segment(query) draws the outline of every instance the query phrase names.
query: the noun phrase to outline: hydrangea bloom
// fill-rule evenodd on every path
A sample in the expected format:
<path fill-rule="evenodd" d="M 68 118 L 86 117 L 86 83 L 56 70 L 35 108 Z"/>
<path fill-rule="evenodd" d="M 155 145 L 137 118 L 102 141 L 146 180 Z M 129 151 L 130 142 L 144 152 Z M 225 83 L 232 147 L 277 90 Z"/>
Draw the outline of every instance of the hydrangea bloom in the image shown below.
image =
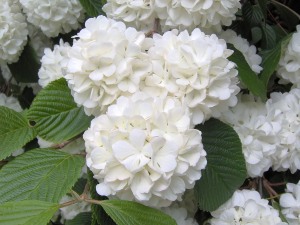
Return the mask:
<path fill-rule="evenodd" d="M 18 112 L 21 112 L 23 110 L 20 105 L 18 100 L 15 97 L 11 96 L 7 96 L 3 93 L 0 93 L 0 106 L 4 106 L 14 110 Z"/>
<path fill-rule="evenodd" d="M 182 30 L 189 29 L 193 30 L 195 27 L 207 28 L 215 30 L 221 30 L 221 25 L 229 26 L 235 18 L 235 14 L 241 6 L 240 1 L 238 0 L 221 0 L 217 1 L 211 0 L 197 0 L 193 1 L 185 0 L 155 0 L 155 10 L 157 13 L 159 19 L 162 20 L 161 24 L 163 32 L 171 28 L 178 28 Z"/>
<path fill-rule="evenodd" d="M 163 207 L 168 206 L 174 201 L 181 198 L 185 190 L 193 188 L 195 181 L 201 177 L 201 170 L 205 168 L 206 164 L 206 153 L 203 149 L 201 136 L 201 132 L 190 128 L 189 112 L 187 107 L 182 105 L 181 102 L 174 98 L 153 98 L 141 93 L 137 93 L 130 98 L 120 97 L 115 104 L 109 107 L 107 113 L 92 120 L 90 128 L 83 134 L 87 153 L 87 165 L 94 174 L 94 178 L 98 179 L 99 183 L 96 188 L 97 192 L 101 195 L 110 196 L 115 196 L 121 199 L 134 200 L 153 207 Z"/>
<path fill-rule="evenodd" d="M 279 218 L 279 212 L 271 206 L 269 205 L 267 200 L 261 198 L 258 192 L 253 190 L 237 190 L 234 194 L 231 199 L 226 202 L 215 211 L 211 212 L 213 217 L 210 221 L 210 225 L 246 225 L 250 224 L 265 225 L 288 225 Z"/>
<path fill-rule="evenodd" d="M 295 86 L 300 87 L 300 25 L 298 25 L 297 28 L 297 32 L 293 34 L 293 35 L 286 49 L 281 57 L 279 62 L 279 66 L 277 70 L 279 77 L 283 79 L 282 82 L 285 83 L 292 82 Z"/>
<path fill-rule="evenodd" d="M 125 95 L 135 93 L 139 88 L 140 81 L 151 72 L 151 66 L 148 59 L 149 58 L 145 51 L 149 43 L 150 39 L 146 38 L 143 32 L 138 32 L 132 28 L 126 28 L 124 23 L 115 21 L 102 16 L 98 16 L 100 17 L 88 19 L 85 24 L 87 26 L 79 32 L 77 36 L 79 39 L 75 40 L 69 52 L 70 59 L 68 65 L 66 78 L 73 94 L 75 102 L 79 105 L 83 105 L 86 113 L 89 114 L 98 115 L 106 111 L 108 105 L 112 104 L 121 95 Z"/>
<path fill-rule="evenodd" d="M 247 96 L 241 96 L 237 105 L 229 110 L 223 113 L 222 120 L 232 125 L 235 130 L 238 134 L 242 143 L 244 157 L 245 157 L 248 174 L 252 177 L 260 176 L 272 166 L 272 158 L 276 152 L 279 141 L 278 140 L 278 136 L 281 130 L 281 122 L 269 118 L 265 104 L 259 101 L 255 101 L 253 97 L 245 95 Z"/>
<path fill-rule="evenodd" d="M 224 40 L 218 39 L 216 35 L 206 35 L 197 28 L 189 35 L 187 31 L 178 33 L 177 30 L 167 32 L 162 35 L 156 34 L 153 35 L 154 44 L 148 51 L 151 58 L 153 70 L 153 74 L 145 79 L 145 86 L 150 89 L 151 93 L 162 95 L 170 95 L 185 101 L 190 108 L 192 113 L 192 120 L 193 124 L 198 124 L 209 118 L 214 113 L 215 117 L 230 106 L 234 106 L 237 101 L 236 95 L 239 91 L 237 76 L 237 70 L 234 69 L 234 64 L 227 59 L 233 52 L 226 48 L 226 44 Z"/>
<path fill-rule="evenodd" d="M 273 156 L 273 167 L 275 170 L 284 171 L 288 169 L 294 174 L 300 167 L 300 140 L 299 136 L 300 132 L 300 121 L 299 117 L 300 113 L 300 89 L 293 89 L 287 93 L 278 93 L 276 92 L 272 93 L 270 98 L 267 103 L 267 108 L 269 116 L 279 123 L 282 127 L 280 132 L 277 136 L 278 144 L 276 152 Z"/>
<path fill-rule="evenodd" d="M 262 68 L 260 65 L 262 61 L 262 57 L 257 54 L 256 53 L 256 48 L 254 45 L 250 45 L 247 39 L 242 38 L 241 36 L 236 34 L 236 32 L 230 29 L 227 30 L 222 32 L 219 36 L 219 37 L 223 39 L 228 43 L 233 44 L 235 48 L 241 52 L 244 56 L 247 62 L 253 71 L 258 74 L 261 72 Z"/>
<path fill-rule="evenodd" d="M 21 5 L 22 4 L 24 12 L 27 14 L 27 20 L 34 25 L 42 30 L 44 34 L 50 37 L 54 37 L 61 33 L 67 33 L 74 29 L 80 28 L 80 22 L 82 22 L 84 18 L 83 9 L 79 1 L 80 0 L 51 0 L 53 1 L 45 0 L 38 0 L 40 1 L 32 0 L 20 0 Z"/>
<path fill-rule="evenodd" d="M 183 30 L 188 29 L 192 30 L 197 27 L 220 30 L 222 25 L 229 26 L 235 18 L 235 14 L 241 6 L 240 1 L 236 0 L 223 0 L 219 1 L 207 0 L 198 0 L 194 1 L 182 0 L 169 0 L 165 1 L 159 0 L 139 0 L 131 1 L 127 0 L 123 1 L 113 0 L 108 0 L 103 9 L 106 13 L 108 17 L 118 20 L 124 21 L 125 23 L 138 29 L 143 29 L 148 28 L 150 31 L 153 26 L 156 17 L 160 20 L 160 25 L 163 31 L 166 31 L 172 28 Z"/>
<path fill-rule="evenodd" d="M 49 49 L 51 48 L 46 48 L 44 51 L 44 55 L 41 60 L 41 67 L 38 73 L 39 79 L 39 83 L 43 88 L 51 82 L 60 78 L 63 77 L 63 73 L 64 69 L 66 69 L 68 61 L 68 51 L 70 47 L 69 43 L 64 43 L 61 39 L 59 45 L 55 45 L 53 50 Z"/>
<path fill-rule="evenodd" d="M 280 196 L 280 204 L 282 208 L 282 212 L 285 217 L 286 218 L 289 225 L 296 225 L 300 224 L 300 181 L 297 183 L 299 184 L 287 183 L 286 188 L 287 186 L 286 192 Z"/>
<path fill-rule="evenodd" d="M 22 14 L 20 5 L 17 0 L 0 0 L 1 7 L 0 8 L 0 28 L 1 26 L 0 33 L 0 61 L 3 61 L 7 63 L 12 63 L 17 61 L 24 47 L 27 42 L 27 37 L 28 33 L 26 20 L 23 14 Z"/>
<path fill-rule="evenodd" d="M 123 21 L 128 27 L 133 27 L 139 30 L 150 31 L 153 27 L 156 16 L 154 9 L 154 0 L 126 0 L 124 1 L 108 0 L 106 4 L 103 7 L 103 11 L 106 12 L 107 17 L 117 20 Z"/>
<path fill-rule="evenodd" d="M 162 211 L 170 216 L 176 221 L 177 225 L 198 225 L 198 223 L 193 218 L 189 218 L 188 215 L 187 210 L 184 208 L 179 207 L 175 206 L 169 206 L 171 207 L 163 208 L 162 207 Z"/>

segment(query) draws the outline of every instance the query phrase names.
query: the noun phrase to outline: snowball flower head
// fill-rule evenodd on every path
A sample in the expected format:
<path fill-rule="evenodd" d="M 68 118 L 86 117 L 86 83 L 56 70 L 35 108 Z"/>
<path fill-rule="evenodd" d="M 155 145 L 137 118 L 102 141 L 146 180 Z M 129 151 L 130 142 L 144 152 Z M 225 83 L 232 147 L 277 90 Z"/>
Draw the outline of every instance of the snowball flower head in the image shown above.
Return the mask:
<path fill-rule="evenodd" d="M 156 34 L 153 35 L 153 45 L 148 52 L 152 61 L 153 73 L 145 79 L 145 91 L 149 90 L 149 93 L 173 96 L 186 102 L 192 113 L 192 124 L 198 124 L 210 118 L 213 113 L 215 117 L 230 106 L 234 106 L 237 101 L 236 95 L 239 91 L 237 75 L 237 70 L 234 69 L 235 65 L 227 59 L 232 54 L 231 50 L 227 49 L 225 41 L 218 39 L 216 35 L 206 35 L 197 28 L 189 35 L 188 31 L 179 32 L 175 30 L 167 32 L 162 35 Z"/>
<path fill-rule="evenodd" d="M 286 193 L 282 194 L 280 197 L 280 204 L 282 208 L 282 212 L 285 217 L 286 218 L 289 225 L 296 225 L 300 224 L 300 181 L 297 183 L 299 184 L 287 183 L 286 188 Z"/>
<path fill-rule="evenodd" d="M 257 74 L 261 73 L 262 68 L 260 65 L 262 61 L 262 58 L 255 52 L 257 51 L 255 46 L 254 45 L 250 45 L 247 39 L 242 38 L 241 36 L 236 34 L 236 32 L 230 29 L 227 30 L 220 33 L 219 37 L 223 39 L 228 43 L 233 44 L 235 48 L 241 52 L 245 58 L 245 59 L 253 71 Z"/>
<path fill-rule="evenodd" d="M 282 83 L 286 83 L 290 82 L 296 86 L 296 87 L 300 87 L 300 25 L 297 25 L 297 30 L 293 35 L 286 49 L 281 57 L 279 62 L 279 66 L 277 70 L 277 73 L 282 80 L 281 81 Z"/>
<path fill-rule="evenodd" d="M 44 87 L 49 84 L 49 83 L 62 77 L 63 77 L 63 73 L 67 66 L 68 58 L 68 50 L 70 47 L 69 43 L 64 43 L 61 39 L 59 45 L 55 45 L 53 50 L 49 49 L 51 48 L 46 48 L 44 51 L 44 55 L 41 60 L 41 67 L 38 73 L 39 78 L 38 82 L 40 86 Z"/>
<path fill-rule="evenodd" d="M 162 208 L 162 211 L 172 217 L 176 221 L 177 225 L 198 225 L 198 223 L 193 218 L 189 218 L 188 215 L 187 210 L 184 208 L 179 207 L 175 206 L 172 205 L 172 206 L 166 208 Z"/>
<path fill-rule="evenodd" d="M 137 29 L 137 30 L 150 31 L 153 27 L 156 16 L 154 9 L 154 0 L 127 0 L 123 1 L 113 0 L 108 0 L 106 4 L 103 7 L 103 11 L 106 12 L 107 17 L 117 20 L 122 21 L 129 27 L 133 27 Z"/>
<path fill-rule="evenodd" d="M 278 144 L 279 144 L 278 136 L 281 130 L 281 122 L 279 121 L 273 120 L 273 117 L 269 118 L 265 104 L 259 100 L 255 101 L 253 97 L 249 95 L 242 96 L 239 96 L 239 101 L 237 105 L 229 110 L 223 113 L 221 119 L 225 122 L 233 126 L 234 129 L 237 133 L 242 143 L 243 152 L 246 163 L 248 175 L 252 177 L 262 176 L 264 172 L 268 170 L 272 165 L 272 158 L 276 153 Z"/>
<path fill-rule="evenodd" d="M 1 7 L 0 8 L 0 25 L 1 29 L 0 30 L 0 61 L 3 61 L 7 63 L 13 63 L 17 61 L 23 49 L 27 42 L 27 37 L 28 33 L 26 20 L 24 15 L 22 13 L 20 5 L 17 0 L 0 0 Z"/>
<path fill-rule="evenodd" d="M 20 0 L 24 11 L 26 13 L 28 22 L 40 28 L 46 36 L 50 37 L 54 37 L 61 33 L 67 33 L 74 29 L 80 28 L 80 22 L 82 22 L 84 18 L 83 9 L 79 1 L 80 0 L 38 0 L 40 1 L 32 0 Z"/>
<path fill-rule="evenodd" d="M 220 30 L 222 25 L 229 26 L 235 18 L 235 14 L 241 6 L 240 1 L 236 0 L 223 0 L 219 1 L 207 0 L 197 0 L 193 1 L 183 0 L 169 0 L 165 1 L 159 0 L 137 0 L 131 1 L 127 0 L 123 1 L 113 0 L 108 0 L 106 4 L 103 8 L 109 18 L 123 21 L 129 25 L 139 29 L 143 29 L 148 28 L 148 31 L 152 29 L 155 22 L 155 18 L 159 19 L 159 23 L 163 32 L 173 28 L 183 30 L 187 29 L 192 30 L 197 27 L 205 28 L 209 29 Z"/>
<path fill-rule="evenodd" d="M 102 16 L 98 17 L 87 20 L 85 24 L 86 28 L 82 29 L 77 36 L 79 39 L 75 40 L 69 52 L 69 59 L 66 78 L 73 94 L 75 102 L 79 105 L 83 105 L 87 114 L 99 115 L 106 111 L 107 107 L 111 104 L 120 96 L 134 93 L 139 90 L 139 85 L 141 80 L 151 72 L 151 65 L 148 59 L 149 58 L 145 51 L 151 43 L 150 39 L 146 38 L 144 32 L 138 32 L 132 28 L 126 28 L 124 23 L 115 21 Z"/>
<path fill-rule="evenodd" d="M 300 120 L 299 116 L 300 112 L 300 89 L 296 88 L 289 91 L 291 92 L 283 93 L 275 92 L 271 94 L 270 98 L 267 102 L 266 106 L 269 114 L 273 121 L 276 121 L 281 124 L 281 129 L 279 134 L 277 135 L 278 145 L 276 152 L 273 156 L 273 166 L 275 170 L 284 171 L 288 169 L 293 173 L 300 169 L 300 137 L 299 139 L 300 131 Z"/>
<path fill-rule="evenodd" d="M 99 183 L 96 187 L 97 192 L 101 195 L 110 196 L 115 196 L 121 199 L 137 201 L 153 207 L 162 207 L 169 206 L 172 202 L 181 198 L 186 189 L 190 189 L 194 187 L 195 181 L 201 177 L 201 170 L 205 168 L 206 164 L 206 153 L 203 149 L 201 136 L 201 132 L 190 128 L 189 112 L 187 107 L 182 105 L 181 102 L 174 98 L 155 98 L 149 97 L 142 93 L 136 93 L 130 98 L 124 97 L 120 97 L 115 104 L 109 107 L 107 113 L 92 120 L 90 128 L 83 135 L 85 142 L 87 157 L 87 165 L 94 174 Z"/>
<path fill-rule="evenodd" d="M 261 198 L 258 192 L 253 190 L 237 190 L 233 195 L 231 199 L 226 202 L 215 211 L 211 212 L 213 217 L 210 221 L 210 225 L 248 225 L 252 224 L 259 225 L 288 225 L 279 218 L 279 212 L 271 206 L 269 205 L 267 200 Z"/>
<path fill-rule="evenodd" d="M 16 111 L 19 112 L 23 111 L 20 105 L 18 100 L 15 97 L 11 96 L 7 96 L 3 93 L 0 93 L 0 106 L 4 106 Z"/>

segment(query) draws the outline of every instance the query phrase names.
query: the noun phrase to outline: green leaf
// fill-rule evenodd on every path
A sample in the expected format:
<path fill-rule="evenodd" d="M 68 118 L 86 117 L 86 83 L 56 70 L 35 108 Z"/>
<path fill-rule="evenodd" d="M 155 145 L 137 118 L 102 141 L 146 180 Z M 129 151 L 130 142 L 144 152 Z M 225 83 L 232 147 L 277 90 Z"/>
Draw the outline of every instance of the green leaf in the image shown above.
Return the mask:
<path fill-rule="evenodd" d="M 267 4 L 268 0 L 258 0 L 257 3 L 258 1 L 258 6 L 259 6 L 261 11 L 263 14 L 264 18 L 268 17 L 267 16 Z"/>
<path fill-rule="evenodd" d="M 201 179 L 197 181 L 194 190 L 200 209 L 207 211 L 214 211 L 231 197 L 235 190 L 239 188 L 243 183 L 247 176 L 245 162 L 241 143 L 237 133 L 228 125 L 216 119 L 210 119 L 203 124 L 205 125 L 199 125 L 195 127 L 202 132 L 202 141 L 207 154 L 207 166 L 203 172 Z"/>
<path fill-rule="evenodd" d="M 235 51 L 234 52 L 229 58 L 229 60 L 233 62 L 237 65 L 237 69 L 239 73 L 239 77 L 241 81 L 251 92 L 253 94 L 260 97 L 262 100 L 266 100 L 266 96 L 267 90 L 263 83 L 258 77 L 252 70 L 249 65 L 245 59 L 244 55 L 239 51 L 232 45 L 228 43 L 228 48 L 229 48 Z"/>
<path fill-rule="evenodd" d="M 263 70 L 259 75 L 265 87 L 267 87 L 269 80 L 272 75 L 277 68 L 280 59 L 283 51 L 286 47 L 286 46 L 289 42 L 292 36 L 292 34 L 289 34 L 284 38 L 272 49 L 263 53 L 263 59 L 262 64 Z"/>
<path fill-rule="evenodd" d="M 0 106 L 0 160 L 4 159 L 12 153 L 12 152 L 21 148 L 27 143 L 33 139 L 36 135 L 35 130 L 30 126 L 28 121 L 22 114 L 15 111 L 6 107 Z"/>
<path fill-rule="evenodd" d="M 259 25 L 263 22 L 264 24 L 265 20 L 264 13 L 263 14 L 262 10 L 259 5 L 253 5 L 249 2 L 247 2 L 243 4 L 242 10 L 243 16 L 245 20 L 251 27 Z"/>
<path fill-rule="evenodd" d="M 264 49 L 269 49 L 273 48 L 276 44 L 276 38 L 277 40 L 275 29 L 274 31 L 273 27 L 267 24 L 261 24 L 262 32 L 262 40 L 261 47 Z"/>
<path fill-rule="evenodd" d="M 91 216 L 92 216 L 90 212 L 86 212 L 78 214 L 75 218 L 71 220 L 67 220 L 65 224 L 66 225 L 90 225 L 91 223 Z"/>
<path fill-rule="evenodd" d="M 89 16 L 93 17 L 97 17 L 99 15 L 103 15 L 104 13 L 102 9 L 103 6 L 106 2 L 106 0 L 80 0 L 80 2 L 83 7 Z"/>
<path fill-rule="evenodd" d="M 72 187 L 80 176 L 82 168 L 85 162 L 84 157 L 73 155 L 56 150 L 48 149 L 33 149 L 19 156 L 4 166 L 0 171 L 0 203 L 8 201 L 17 201 L 31 199 L 52 202 L 58 202 Z"/>
<path fill-rule="evenodd" d="M 38 73 L 40 66 L 39 60 L 33 48 L 28 44 L 27 44 L 22 52 L 21 56 L 17 62 L 12 64 L 8 64 L 8 66 L 13 76 L 18 82 L 29 83 L 37 82 L 38 80 Z"/>
<path fill-rule="evenodd" d="M 100 205 L 94 204 L 91 205 L 92 217 L 92 225 L 115 225 L 115 223 L 107 214 Z M 96 191 L 96 186 L 98 183 L 98 181 L 93 178 L 93 174 L 89 169 L 88 172 L 88 181 L 90 188 L 90 194 L 92 199 L 99 200 L 106 200 L 107 198 L 108 197 L 98 195 Z"/>
<path fill-rule="evenodd" d="M 118 200 L 105 200 L 101 202 L 101 205 L 110 217 L 119 225 L 135 225 L 139 224 L 146 225 L 177 225 L 174 219 L 160 211 L 156 209 L 151 208 L 135 202 Z"/>
<path fill-rule="evenodd" d="M 46 225 L 47 223 L 58 209 L 60 205 L 52 203 L 33 200 L 25 200 L 27 201 L 13 202 L 8 202 L 0 205 L 0 224 L 5 225 Z"/>
<path fill-rule="evenodd" d="M 48 141 L 56 143 L 71 139 L 82 132 L 87 129 L 92 118 L 85 115 L 83 107 L 78 108 L 74 101 L 70 91 L 64 78 L 61 79 L 54 81 L 47 86 L 39 92 L 27 114 L 28 118 L 36 123 L 35 127 L 37 131 L 39 136 Z"/>

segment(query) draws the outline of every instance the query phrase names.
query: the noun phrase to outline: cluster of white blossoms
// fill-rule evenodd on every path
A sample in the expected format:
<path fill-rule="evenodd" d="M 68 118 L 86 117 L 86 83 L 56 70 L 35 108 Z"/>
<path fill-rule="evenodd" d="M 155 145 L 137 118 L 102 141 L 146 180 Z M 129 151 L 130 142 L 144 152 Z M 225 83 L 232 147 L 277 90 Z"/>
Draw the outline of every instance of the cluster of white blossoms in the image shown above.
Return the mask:
<path fill-rule="evenodd" d="M 84 133 L 84 137 L 87 154 L 87 165 L 94 174 L 99 183 L 96 187 L 97 192 L 101 195 L 110 196 L 116 196 L 121 199 L 134 200 L 153 207 L 162 207 L 169 206 L 172 202 L 181 198 L 186 189 L 193 188 L 196 180 L 200 179 L 201 175 L 201 170 L 205 168 L 206 164 L 206 153 L 203 149 L 201 139 L 201 132 L 195 129 L 190 129 L 190 120 L 188 108 L 175 98 L 167 97 L 169 98 L 159 97 L 155 98 L 149 97 L 144 93 L 137 93 L 129 97 L 120 97 L 115 104 L 108 107 L 108 112 L 92 120 L 90 128 Z"/>
<path fill-rule="evenodd" d="M 0 0 L 1 7 L 0 8 L 0 28 L 1 26 L 0 33 L 0 60 L 9 63 L 13 63 L 17 61 L 24 47 L 27 42 L 27 36 L 28 34 L 26 18 L 22 13 L 20 5 L 18 0 Z"/>
<path fill-rule="evenodd" d="M 63 70 L 67 67 L 68 59 L 68 50 L 71 46 L 67 43 L 64 43 L 61 39 L 59 45 L 55 45 L 53 49 L 47 48 L 44 50 L 44 54 L 42 58 L 41 59 L 41 67 L 38 73 L 39 78 L 38 82 L 40 86 L 44 87 L 49 84 L 49 83 L 62 77 L 63 77 Z"/>
<path fill-rule="evenodd" d="M 252 96 L 244 95 L 240 95 L 238 104 L 228 111 L 224 112 L 221 118 L 224 122 L 231 124 L 239 136 L 242 143 L 243 153 L 245 158 L 248 174 L 249 176 L 253 177 L 260 176 L 272 166 L 272 161 L 271 157 L 276 151 L 278 140 L 278 134 L 281 128 L 280 123 L 270 120 L 267 116 L 266 104 L 258 100 L 256 101 Z"/>
<path fill-rule="evenodd" d="M 43 33 L 49 37 L 54 37 L 61 33 L 66 33 L 71 31 L 80 27 L 80 22 L 82 22 L 84 18 L 83 8 L 78 0 L 38 0 L 40 1 L 32 0 L 19 0 L 27 17 L 28 22 L 32 24 L 41 29 Z"/>
<path fill-rule="evenodd" d="M 67 68 L 67 73 L 65 77 L 68 81 L 69 87 L 71 88 L 74 99 L 79 105 L 83 105 L 87 114 L 99 115 L 105 112 L 108 106 L 113 103 L 119 96 L 124 95 L 132 94 L 139 90 L 140 81 L 150 74 L 151 68 L 146 51 L 151 41 L 143 32 L 139 32 L 132 28 L 126 28 L 124 23 L 115 21 L 102 16 L 98 16 L 100 17 L 88 19 L 85 24 L 86 27 L 77 34 L 78 40 L 74 40 L 73 44 L 69 51 L 69 62 Z"/>
<path fill-rule="evenodd" d="M 270 99 L 267 101 L 266 106 L 270 117 L 274 121 L 280 123 L 281 129 L 277 137 L 277 148 L 276 152 L 273 156 L 273 169 L 280 171 L 285 171 L 288 169 L 293 173 L 300 169 L 300 107 L 300 89 L 296 88 L 289 92 L 283 93 L 277 92 L 271 93 Z"/>
<path fill-rule="evenodd" d="M 233 52 L 226 48 L 226 44 L 224 40 L 218 39 L 216 35 L 206 35 L 197 28 L 189 35 L 188 31 L 179 32 L 176 30 L 166 32 L 162 35 L 154 34 L 153 39 L 154 43 L 148 52 L 151 58 L 153 73 L 145 79 L 145 86 L 156 89 L 154 93 L 160 93 L 160 95 L 167 95 L 176 97 L 186 102 L 192 113 L 192 124 L 198 124 L 210 118 L 212 114 L 217 115 L 222 111 L 224 111 L 230 106 L 234 106 L 237 102 L 236 94 L 240 91 L 238 86 L 237 71 L 235 68 L 235 64 L 227 59 Z"/>
<path fill-rule="evenodd" d="M 208 222 L 212 225 L 248 225 L 252 224 L 259 225 L 289 225 L 282 221 L 279 215 L 279 212 L 271 206 L 269 205 L 267 200 L 261 198 L 260 194 L 256 191 L 252 190 L 247 190 L 238 190 L 233 194 L 232 198 L 222 205 L 215 211 L 211 212 L 213 218 Z"/>
<path fill-rule="evenodd" d="M 180 207 L 176 206 L 169 206 L 171 207 L 163 208 L 162 207 L 162 211 L 170 216 L 176 221 L 177 225 L 198 225 L 198 224 L 194 218 L 188 216 L 187 209 L 185 208 Z"/>
<path fill-rule="evenodd" d="M 86 114 L 100 115 L 104 113 L 109 105 L 113 104 L 119 96 L 127 96 L 139 91 L 146 92 L 154 97 L 161 96 L 170 96 L 175 97 L 186 103 L 192 112 L 192 124 L 198 124 L 210 118 L 213 114 L 218 115 L 230 106 L 234 106 L 237 101 L 236 95 L 239 91 L 237 75 L 237 71 L 234 64 L 227 59 L 233 52 L 227 49 L 225 41 L 218 39 L 216 35 L 206 35 L 197 28 L 190 34 L 186 31 L 180 33 L 176 30 L 167 32 L 162 35 L 154 34 L 152 38 L 147 38 L 143 32 L 139 32 L 132 28 L 126 28 L 124 23 L 115 21 L 99 15 L 99 17 L 87 20 L 85 29 L 81 30 L 68 53 L 69 60 L 65 76 L 71 89 L 76 103 L 84 106 Z"/>
<path fill-rule="evenodd" d="M 297 25 L 297 30 L 293 35 L 288 45 L 280 59 L 279 64 L 277 71 L 278 76 L 283 79 L 280 81 L 283 83 L 292 83 L 295 87 L 300 87 L 300 25 Z"/>
<path fill-rule="evenodd" d="M 287 183 L 286 188 L 286 193 L 283 193 L 280 197 L 280 205 L 282 209 L 282 213 L 285 217 L 289 225 L 299 225 L 300 223 L 300 181 L 297 183 L 299 184 Z"/>
<path fill-rule="evenodd" d="M 223 39 L 228 43 L 233 44 L 235 48 L 241 52 L 245 58 L 245 59 L 253 71 L 257 74 L 261 73 L 262 68 L 260 65 L 262 61 L 262 60 L 261 56 L 256 53 L 257 51 L 256 47 L 254 45 L 250 45 L 248 41 L 246 41 L 248 40 L 243 38 L 234 31 L 230 29 L 225 30 L 227 31 L 222 31 L 218 36 Z"/>
<path fill-rule="evenodd" d="M 135 27 L 140 30 L 145 30 L 150 31 L 153 27 L 155 23 L 155 19 L 159 19 L 159 23 L 162 31 L 166 31 L 170 29 L 174 29 L 185 30 L 185 29 L 192 30 L 197 27 L 218 30 L 220 30 L 222 25 L 229 26 L 235 18 L 235 14 L 241 6 L 240 1 L 238 0 L 221 0 L 217 1 L 211 0 L 197 0 L 193 1 L 185 0 L 170 0 L 166 1 L 158 0 L 138 0 L 132 1 L 126 0 L 122 1 L 116 0 L 108 0 L 103 9 L 109 18 L 119 20 L 124 22 L 129 26 Z"/>
<path fill-rule="evenodd" d="M 242 143 L 244 157 L 245 157 L 248 175 L 252 177 L 262 176 L 270 167 L 277 171 L 284 171 L 289 170 L 293 173 L 300 169 L 300 89 L 295 88 L 286 93 L 275 92 L 271 93 L 270 99 L 265 103 L 255 99 L 251 96 L 246 95 L 240 96 L 238 104 L 234 107 L 222 114 L 221 119 L 225 122 L 231 124 L 239 136 Z"/>

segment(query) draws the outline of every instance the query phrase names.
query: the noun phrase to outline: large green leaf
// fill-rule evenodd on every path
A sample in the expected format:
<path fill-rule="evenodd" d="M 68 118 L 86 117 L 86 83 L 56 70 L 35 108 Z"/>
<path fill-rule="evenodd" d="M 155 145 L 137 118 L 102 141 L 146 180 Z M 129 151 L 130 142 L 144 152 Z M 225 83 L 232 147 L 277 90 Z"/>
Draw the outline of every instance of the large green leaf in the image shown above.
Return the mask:
<path fill-rule="evenodd" d="M 58 143 L 69 139 L 79 134 L 88 128 L 90 123 L 91 117 L 86 116 L 82 107 L 78 108 L 74 101 L 70 91 L 64 78 L 54 81 L 42 90 L 39 93 L 33 102 L 32 105 L 27 114 L 28 118 L 36 123 L 35 127 L 37 131 L 39 136 L 46 140 L 51 142 Z"/>
<path fill-rule="evenodd" d="M 201 179 L 196 182 L 195 189 L 195 193 L 200 209 L 207 211 L 212 211 L 216 209 L 230 198 L 236 189 L 242 185 L 247 176 L 246 171 L 246 167 L 244 157 L 242 151 L 242 146 L 239 138 L 236 132 L 228 125 L 216 119 L 210 119 L 203 124 L 205 125 L 198 125 L 196 128 L 202 132 L 202 139 L 204 147 L 207 153 L 207 166 L 203 172 Z"/>
<path fill-rule="evenodd" d="M 160 211 L 156 209 L 151 208 L 135 202 L 118 200 L 105 200 L 101 202 L 101 205 L 111 218 L 119 225 L 135 225 L 139 224 L 146 225 L 177 225 L 174 219 Z"/>
<path fill-rule="evenodd" d="M 228 58 L 237 65 L 237 69 L 239 73 L 239 77 L 241 81 L 251 92 L 253 94 L 260 97 L 262 100 L 266 100 L 266 96 L 267 90 L 263 83 L 253 71 L 245 59 L 244 55 L 239 51 L 232 45 L 228 43 L 228 48 L 234 50 L 234 53 Z"/>
<path fill-rule="evenodd" d="M 258 5 L 252 5 L 249 1 L 245 3 L 244 3 L 242 7 L 242 11 L 243 17 L 244 18 L 246 23 L 250 25 L 251 27 L 254 26 L 260 25 L 263 22 L 265 22 L 265 19 L 264 14 L 261 7 Z"/>
<path fill-rule="evenodd" d="M 12 152 L 21 148 L 28 142 L 34 138 L 36 134 L 35 130 L 30 126 L 28 121 L 22 114 L 15 111 L 6 107 L 0 106 L 0 160 L 4 159 L 12 153 Z"/>
<path fill-rule="evenodd" d="M 277 40 L 275 29 L 274 31 L 273 27 L 267 24 L 262 23 L 261 25 L 262 31 L 262 40 L 261 47 L 264 49 L 272 49 L 276 44 L 276 38 Z"/>
<path fill-rule="evenodd" d="M 34 149 L 23 154 L 7 164 L 0 170 L 0 203 L 11 201 L 17 201 L 29 199 L 32 199 L 51 202 L 58 202 L 72 187 L 80 176 L 81 170 L 85 162 L 84 157 L 73 155 L 56 150 L 48 149 Z"/>
<path fill-rule="evenodd" d="M 0 224 L 3 225 L 46 225 L 47 223 L 59 208 L 59 204 L 52 203 L 39 201 L 35 200 L 25 200 L 27 201 L 13 202 L 8 202 L 0 205 Z"/>
<path fill-rule="evenodd" d="M 80 2 L 83 7 L 89 16 L 93 17 L 97 17 L 99 15 L 104 14 L 103 10 L 102 9 L 103 6 L 106 2 L 106 0 L 80 0 Z"/>
<path fill-rule="evenodd" d="M 273 49 L 266 51 L 263 54 L 263 59 L 262 64 L 263 70 L 260 75 L 260 78 L 265 86 L 266 87 L 267 87 L 269 80 L 272 75 L 277 68 L 280 59 L 284 49 L 289 42 L 292 36 L 292 34 L 289 34 L 278 43 L 277 44 Z"/>

